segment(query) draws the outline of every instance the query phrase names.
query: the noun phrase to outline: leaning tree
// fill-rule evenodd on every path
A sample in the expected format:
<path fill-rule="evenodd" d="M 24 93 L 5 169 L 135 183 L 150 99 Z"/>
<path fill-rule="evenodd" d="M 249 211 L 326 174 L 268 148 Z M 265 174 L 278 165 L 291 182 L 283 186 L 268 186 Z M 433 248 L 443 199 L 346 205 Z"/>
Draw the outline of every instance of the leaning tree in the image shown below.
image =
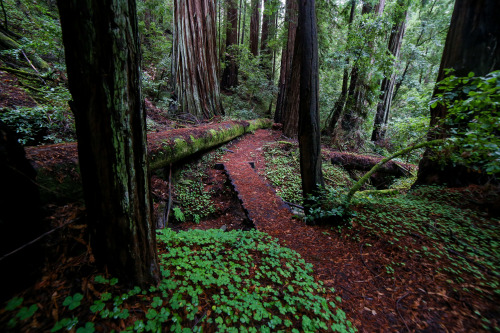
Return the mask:
<path fill-rule="evenodd" d="M 471 71 L 477 76 L 484 76 L 492 71 L 500 69 L 500 20 L 500 0 L 456 0 L 442 58 L 437 80 L 438 83 L 447 77 L 447 69 L 454 69 L 453 75 L 460 77 L 466 77 Z M 489 180 L 480 173 L 471 173 L 467 167 L 458 163 L 454 163 L 446 159 L 439 159 L 433 150 L 427 149 L 419 165 L 418 177 L 415 185 L 430 184 L 445 184 L 450 187 L 466 185 L 472 183 L 481 183 Z M 428 140 L 440 139 L 449 137 L 454 128 L 442 126 L 441 120 L 447 117 L 448 111 L 445 105 L 440 104 L 431 109 L 431 129 L 428 134 Z M 434 96 L 440 93 L 438 86 L 434 92 Z"/>
<path fill-rule="evenodd" d="M 219 67 L 217 58 L 216 35 L 216 23 L 215 0 L 174 0 L 174 36 L 173 65 L 174 89 L 178 103 L 182 110 L 190 113 L 199 118 L 210 119 L 215 116 L 224 115 L 220 97 L 220 88 L 218 78 Z"/>
<path fill-rule="evenodd" d="M 145 285 L 156 282 L 159 277 L 157 260 L 155 232 L 152 221 L 152 210 L 146 150 L 146 137 L 145 114 L 141 95 L 140 50 L 135 0 L 58 0 L 70 90 L 73 100 L 70 105 L 75 116 L 80 168 L 93 253 L 98 263 L 108 268 L 109 272 L 130 285 Z"/>

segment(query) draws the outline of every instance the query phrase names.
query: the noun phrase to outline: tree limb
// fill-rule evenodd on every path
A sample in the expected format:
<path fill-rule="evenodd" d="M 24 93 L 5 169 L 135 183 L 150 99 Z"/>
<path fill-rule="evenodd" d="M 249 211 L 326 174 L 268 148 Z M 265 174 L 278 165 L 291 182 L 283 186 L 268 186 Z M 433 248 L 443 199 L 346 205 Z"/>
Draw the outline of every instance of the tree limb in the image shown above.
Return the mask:
<path fill-rule="evenodd" d="M 436 140 L 428 141 L 412 146 L 406 148 L 399 151 L 388 157 L 383 159 L 379 162 L 369 171 L 360 179 L 359 179 L 357 183 L 353 185 L 348 194 L 346 200 L 347 205 L 349 204 L 354 194 L 363 186 L 373 173 L 374 173 L 383 165 L 389 161 L 397 157 L 405 154 L 411 151 L 416 149 L 439 145 L 445 141 L 442 139 L 438 139 Z"/>

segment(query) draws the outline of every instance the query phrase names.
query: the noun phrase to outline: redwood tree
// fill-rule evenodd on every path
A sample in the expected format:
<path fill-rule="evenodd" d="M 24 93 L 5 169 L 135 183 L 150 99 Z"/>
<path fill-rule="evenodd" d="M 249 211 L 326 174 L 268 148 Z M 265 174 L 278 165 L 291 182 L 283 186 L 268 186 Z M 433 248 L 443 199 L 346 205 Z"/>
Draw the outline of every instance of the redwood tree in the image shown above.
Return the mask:
<path fill-rule="evenodd" d="M 261 0 L 251 0 L 251 10 L 250 33 L 250 39 L 249 44 L 251 53 L 255 56 L 258 56 L 259 52 L 259 38 L 260 16 Z"/>
<path fill-rule="evenodd" d="M 471 71 L 477 76 L 483 76 L 492 71 L 500 69 L 500 20 L 500 2 L 496 0 L 456 0 L 441 62 L 437 82 L 443 80 L 446 76 L 445 69 L 454 69 L 453 75 L 458 77 L 467 76 Z M 471 173 L 465 166 L 438 159 L 433 151 L 428 149 L 420 163 L 418 175 L 415 185 L 428 184 L 445 184 L 450 187 L 463 186 L 472 183 L 482 183 L 488 180 L 480 174 Z M 431 129 L 428 135 L 428 140 L 448 137 L 450 133 L 450 128 L 440 127 L 440 120 L 447 116 L 447 108 L 441 104 L 431 110 Z M 440 92 L 435 88 L 434 95 Z"/>
<path fill-rule="evenodd" d="M 315 9 L 315 0 L 299 0 L 299 4 L 297 33 L 297 37 L 295 45 L 294 62 L 300 62 L 300 92 L 299 115 L 299 128 L 298 132 L 300 156 L 300 162 L 302 185 L 304 201 L 306 205 L 310 200 L 309 196 L 318 194 L 319 186 L 323 185 L 320 137 L 320 130 L 318 100 L 318 48 L 317 31 Z M 306 209 L 306 214 L 310 213 Z"/>
<path fill-rule="evenodd" d="M 226 66 L 224 69 L 221 80 L 221 89 L 228 89 L 238 85 L 238 68 L 236 56 L 237 56 L 237 50 L 233 47 L 236 47 L 238 43 L 238 31 L 237 27 L 238 23 L 238 13 L 237 0 L 228 0 L 227 2 L 228 6 L 226 14 L 226 21 L 227 25 L 226 30 L 226 51 L 224 57 Z"/>
<path fill-rule="evenodd" d="M 266 73 L 268 79 L 271 80 L 272 76 L 271 61 L 272 51 L 269 45 L 269 41 L 274 37 L 275 29 L 276 31 L 275 22 L 277 13 L 274 7 L 276 5 L 274 0 L 264 0 L 264 10 L 262 22 L 261 37 L 261 42 L 260 53 L 262 57 L 261 61 L 261 65 L 264 69 Z"/>
<path fill-rule="evenodd" d="M 216 43 L 216 25 L 215 2 L 211 0 L 174 0 L 174 41 L 173 64 L 174 88 L 179 105 L 183 110 L 201 118 L 208 119 L 224 114 L 220 98 L 220 89 L 218 79 L 218 67 Z"/>
<path fill-rule="evenodd" d="M 135 0 L 58 0 L 70 89 L 73 99 L 71 107 L 75 115 L 78 144 L 79 160 L 93 253 L 98 263 L 107 267 L 111 273 L 130 285 L 138 284 L 143 286 L 157 281 L 159 277 L 157 260 L 155 231 L 153 226 L 146 146 L 145 112 L 142 106 L 140 67 L 140 50 Z"/>
<path fill-rule="evenodd" d="M 377 108 L 371 140 L 372 141 L 379 141 L 385 137 L 385 129 L 387 125 L 391 105 L 394 94 L 394 90 L 396 74 L 393 66 L 391 74 L 385 77 L 384 78 L 381 85 L 381 97 L 379 102 Z M 399 58 L 402 43 L 406 27 L 407 11 L 408 6 L 405 0 L 398 2 L 399 8 L 395 18 L 395 22 L 390 35 L 388 46 L 388 50 L 395 60 L 394 65 L 396 65 Z"/>
<path fill-rule="evenodd" d="M 278 86 L 279 84 L 279 89 L 276 108 L 274 117 L 274 121 L 278 123 L 282 123 L 284 134 L 290 137 L 294 137 L 297 136 L 298 126 L 298 100 L 294 103 L 287 104 L 287 100 L 293 99 L 293 96 L 288 94 L 290 88 L 292 77 L 292 68 L 294 48 L 296 35 L 298 14 L 298 0 L 287 0 L 286 5 L 285 24 L 287 25 L 288 33 L 287 42 L 282 51 L 280 76 Z"/>

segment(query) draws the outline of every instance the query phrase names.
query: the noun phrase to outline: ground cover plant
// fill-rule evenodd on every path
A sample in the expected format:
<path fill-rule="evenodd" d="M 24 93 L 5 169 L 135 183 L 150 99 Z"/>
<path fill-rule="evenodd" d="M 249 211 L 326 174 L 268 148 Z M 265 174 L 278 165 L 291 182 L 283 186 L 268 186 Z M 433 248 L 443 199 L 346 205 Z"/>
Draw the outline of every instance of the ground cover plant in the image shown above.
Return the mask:
<path fill-rule="evenodd" d="M 1 317 L 8 316 L 7 331 L 25 331 L 35 327 L 45 331 L 75 331 L 80 333 L 114 329 L 125 332 L 157 332 L 161 331 L 186 332 L 217 331 L 226 332 L 268 332 L 285 331 L 300 332 L 335 331 L 342 332 L 355 331 L 342 310 L 337 307 L 341 299 L 325 299 L 326 289 L 320 281 L 315 281 L 312 275 L 312 266 L 308 264 L 294 251 L 279 245 L 276 240 L 258 231 L 237 231 L 225 232 L 219 229 L 182 231 L 177 233 L 165 228 L 157 233 L 162 278 L 159 285 L 145 290 L 138 287 L 127 290 L 121 288 L 118 279 L 98 275 L 82 289 L 67 296 L 55 298 L 55 303 L 50 308 L 15 297 L 1 310 Z M 40 320 L 45 316 L 53 318 L 52 324 L 48 319 Z"/>

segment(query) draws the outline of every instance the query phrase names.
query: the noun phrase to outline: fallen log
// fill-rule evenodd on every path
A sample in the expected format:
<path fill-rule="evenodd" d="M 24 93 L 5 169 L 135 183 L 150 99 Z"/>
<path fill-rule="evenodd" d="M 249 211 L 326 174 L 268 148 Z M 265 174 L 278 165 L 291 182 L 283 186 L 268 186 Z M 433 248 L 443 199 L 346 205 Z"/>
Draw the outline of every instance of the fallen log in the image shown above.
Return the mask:
<path fill-rule="evenodd" d="M 348 171 L 352 170 L 369 171 L 384 158 L 365 155 L 337 152 L 332 152 L 330 156 L 332 164 L 341 166 Z M 415 165 L 393 161 L 389 161 L 378 169 L 377 172 L 399 177 L 408 176 L 411 172 L 411 171 L 416 169 Z"/>
<path fill-rule="evenodd" d="M 272 121 L 268 119 L 259 119 L 248 121 L 229 121 L 195 127 L 178 129 L 148 134 L 148 155 L 150 170 L 158 169 L 180 161 L 185 158 L 200 152 L 205 151 L 232 140 L 246 133 L 250 133 L 260 128 L 268 128 L 272 126 Z M 77 147 L 77 143 L 60 144 L 32 147 L 26 147 L 26 154 L 37 172 L 37 182 L 39 186 L 43 203 L 65 203 L 81 199 L 83 196 L 79 172 Z"/>
<path fill-rule="evenodd" d="M 2 32 L 0 30 L 0 50 L 20 50 L 24 51 L 26 56 L 38 70 L 45 72 L 49 69 L 49 65 L 42 59 L 38 55 L 25 51 L 22 46 L 16 41 Z"/>

